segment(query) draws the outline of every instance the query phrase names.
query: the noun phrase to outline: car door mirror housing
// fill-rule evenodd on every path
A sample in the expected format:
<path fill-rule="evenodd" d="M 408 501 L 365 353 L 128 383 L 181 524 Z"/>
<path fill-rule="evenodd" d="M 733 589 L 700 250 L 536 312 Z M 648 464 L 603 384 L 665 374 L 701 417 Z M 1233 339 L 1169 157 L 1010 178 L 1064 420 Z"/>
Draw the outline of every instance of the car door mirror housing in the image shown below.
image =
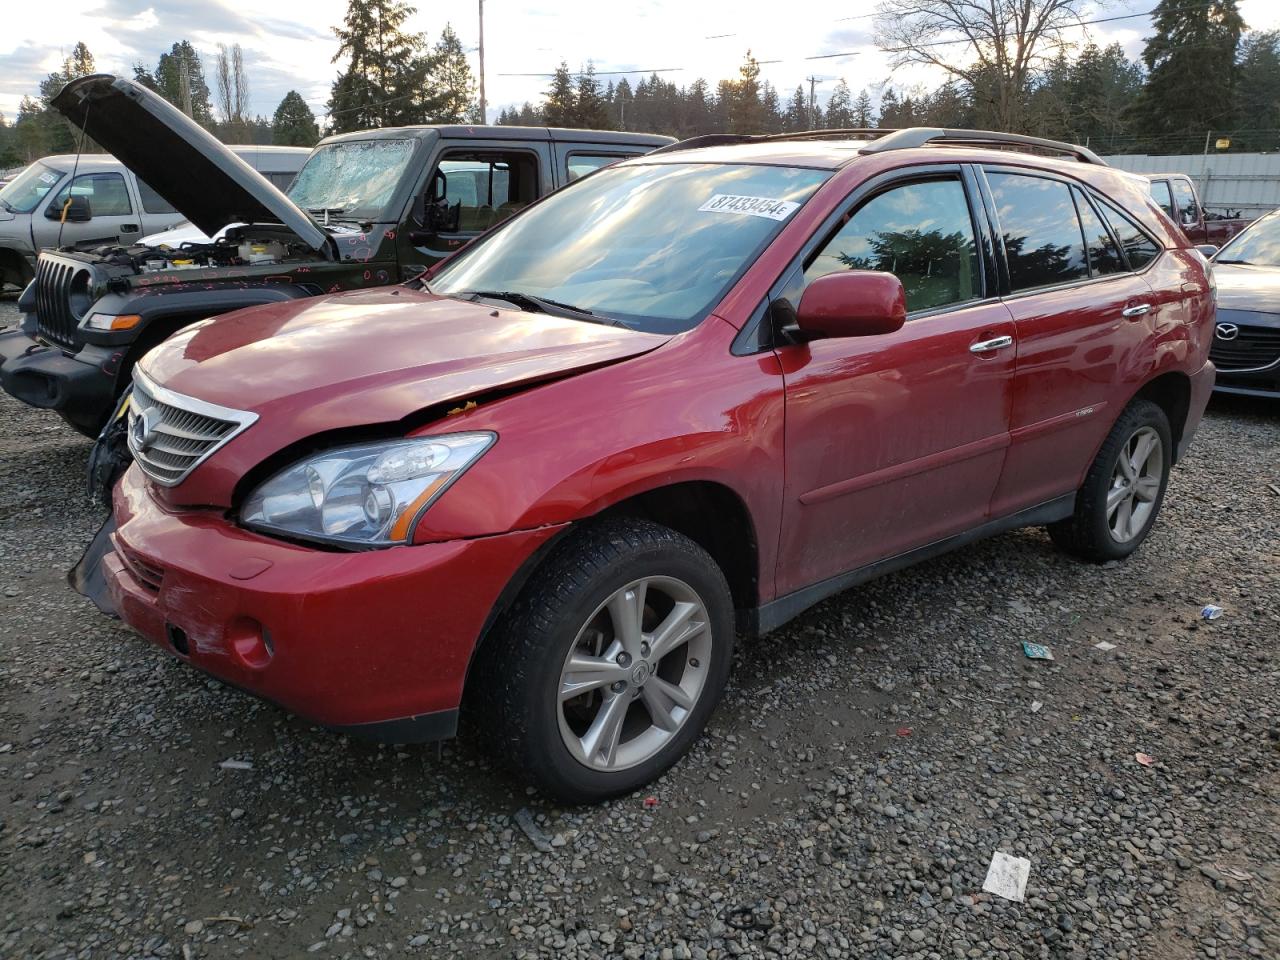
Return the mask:
<path fill-rule="evenodd" d="M 796 328 L 805 339 L 855 337 L 891 333 L 901 328 L 906 320 L 906 304 L 904 287 L 896 275 L 885 272 L 855 270 L 826 274 L 806 285 L 796 312 Z"/>
<path fill-rule="evenodd" d="M 65 222 L 87 222 L 92 219 L 91 205 L 87 197 L 81 196 L 72 196 L 61 203 L 53 203 L 46 208 L 45 215 L 48 219 L 56 221 L 63 220 L 63 207 L 66 207 Z"/>
<path fill-rule="evenodd" d="M 1217 253 L 1220 248 L 1218 246 L 1211 244 L 1202 244 L 1194 246 L 1196 250 L 1207 259 L 1213 258 Z"/>

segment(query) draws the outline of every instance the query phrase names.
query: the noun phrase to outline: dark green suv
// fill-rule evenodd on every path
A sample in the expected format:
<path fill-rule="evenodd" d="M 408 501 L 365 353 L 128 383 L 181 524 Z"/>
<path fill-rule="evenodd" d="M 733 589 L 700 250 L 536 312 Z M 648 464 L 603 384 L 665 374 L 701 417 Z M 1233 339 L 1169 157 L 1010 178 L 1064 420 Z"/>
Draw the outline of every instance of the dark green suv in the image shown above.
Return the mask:
<path fill-rule="evenodd" d="M 663 136 L 566 129 L 496 126 L 423 126 L 363 131 L 326 138 L 315 149 L 287 191 L 279 190 L 167 101 L 130 80 L 96 74 L 71 82 L 52 102 L 56 108 L 139 175 L 189 220 L 191 225 L 149 236 L 131 246 L 86 243 L 41 254 L 34 279 L 18 301 L 24 317 L 18 328 L 0 334 L 0 383 L 8 393 L 34 406 L 57 410 L 74 428 L 93 436 L 108 418 L 137 358 L 183 326 L 236 308 L 405 281 L 536 199 L 599 167 L 674 142 Z M 65 211 L 68 219 L 85 216 L 82 197 Z"/>

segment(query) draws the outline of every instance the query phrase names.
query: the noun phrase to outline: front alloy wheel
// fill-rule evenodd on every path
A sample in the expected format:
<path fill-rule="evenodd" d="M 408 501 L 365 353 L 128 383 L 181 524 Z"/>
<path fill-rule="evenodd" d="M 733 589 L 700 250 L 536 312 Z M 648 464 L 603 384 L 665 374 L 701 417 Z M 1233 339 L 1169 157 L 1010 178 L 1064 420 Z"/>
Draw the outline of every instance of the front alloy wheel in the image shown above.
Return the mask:
<path fill-rule="evenodd" d="M 482 651 L 472 703 L 474 718 L 488 730 L 495 753 L 552 797 L 572 802 L 591 802 L 626 793 L 655 779 L 684 755 L 703 729 L 725 686 L 732 657 L 735 611 L 724 575 L 706 551 L 682 534 L 646 520 L 619 518 L 592 522 L 567 537 L 540 566 Z"/>
<path fill-rule="evenodd" d="M 688 584 L 668 576 L 639 579 L 618 589 L 595 610 L 570 649 L 561 672 L 558 729 L 565 745 L 578 762 L 597 770 L 612 771 L 635 766 L 657 755 L 689 718 L 706 684 L 712 644 L 706 609 L 700 597 Z"/>

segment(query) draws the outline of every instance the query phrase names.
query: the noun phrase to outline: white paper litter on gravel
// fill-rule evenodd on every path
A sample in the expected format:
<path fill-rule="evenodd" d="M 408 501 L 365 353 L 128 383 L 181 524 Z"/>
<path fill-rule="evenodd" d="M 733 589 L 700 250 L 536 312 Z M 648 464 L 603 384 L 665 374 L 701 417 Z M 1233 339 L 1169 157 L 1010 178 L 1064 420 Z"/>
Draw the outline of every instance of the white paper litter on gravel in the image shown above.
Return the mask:
<path fill-rule="evenodd" d="M 1116 645 L 1106 641 L 1101 641 L 1093 645 L 1098 649 L 1104 652 L 1107 652 L 1111 650 L 1116 649 Z"/>
<path fill-rule="evenodd" d="M 983 886 L 983 890 L 1012 901 L 1021 902 L 1025 901 L 1025 890 L 1029 875 L 1031 864 L 1028 859 L 1009 855 L 996 851 L 993 855 Z"/>

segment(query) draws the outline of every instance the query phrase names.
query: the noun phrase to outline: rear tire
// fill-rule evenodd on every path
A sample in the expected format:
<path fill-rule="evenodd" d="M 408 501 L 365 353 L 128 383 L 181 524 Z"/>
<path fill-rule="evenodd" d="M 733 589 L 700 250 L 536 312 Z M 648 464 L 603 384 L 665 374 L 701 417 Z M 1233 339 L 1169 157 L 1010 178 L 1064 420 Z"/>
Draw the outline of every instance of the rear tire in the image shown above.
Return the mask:
<path fill-rule="evenodd" d="M 723 573 L 704 549 L 675 531 L 645 520 L 618 519 L 591 524 L 564 541 L 533 576 L 485 649 L 477 716 L 495 753 L 551 797 L 574 803 L 596 802 L 629 792 L 657 778 L 684 755 L 701 732 L 721 695 L 730 669 L 734 636 L 734 607 Z"/>
<path fill-rule="evenodd" d="M 1077 495 L 1074 515 L 1047 526 L 1051 539 L 1063 551 L 1094 563 L 1121 559 L 1133 553 L 1147 537 L 1159 513 L 1171 470 L 1172 438 L 1167 416 L 1157 404 L 1138 398 L 1124 410 L 1096 456 Z"/>

